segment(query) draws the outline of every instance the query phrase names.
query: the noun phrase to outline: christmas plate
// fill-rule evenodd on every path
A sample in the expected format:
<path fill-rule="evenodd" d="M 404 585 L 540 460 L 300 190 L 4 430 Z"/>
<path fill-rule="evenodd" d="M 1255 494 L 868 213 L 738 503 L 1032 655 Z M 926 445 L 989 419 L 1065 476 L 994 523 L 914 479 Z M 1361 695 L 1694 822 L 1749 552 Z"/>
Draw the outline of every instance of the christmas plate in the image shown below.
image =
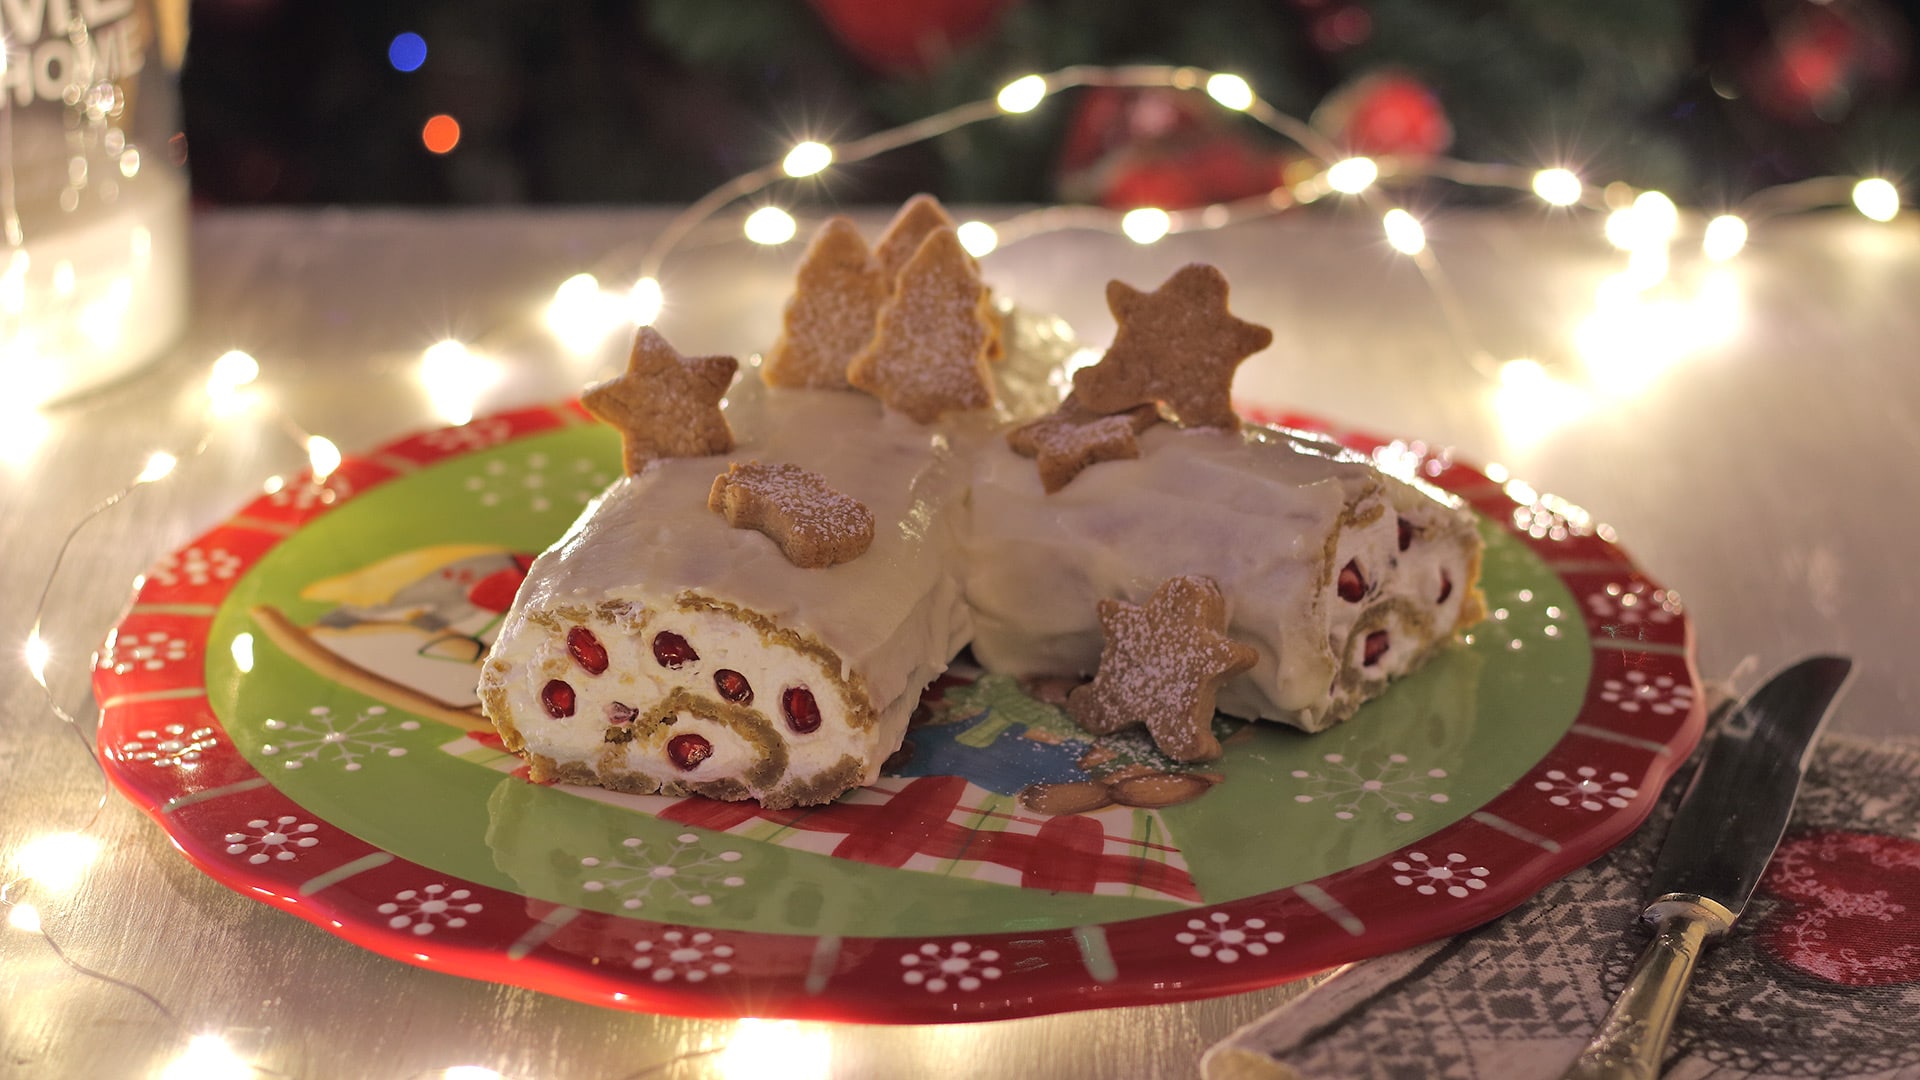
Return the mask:
<path fill-rule="evenodd" d="M 1482 514 L 1489 620 L 1337 730 L 1316 736 L 1220 719 L 1226 756 L 1201 768 L 1166 760 L 1138 736 L 1088 737 L 1027 687 L 960 666 L 930 689 L 903 752 L 880 782 L 818 809 L 766 812 L 756 806 L 531 784 L 475 711 L 476 666 L 528 563 L 619 469 L 618 439 L 568 404 L 515 412 L 409 438 L 274 489 L 151 570 L 98 658 L 99 744 L 111 776 L 206 874 L 386 956 L 448 972 L 646 1012 L 907 1022 L 984 1019 L 1250 990 L 1452 933 L 1497 915 L 1628 835 L 1697 738 L 1704 719 L 1680 602 L 1645 577 L 1579 507 L 1465 466 L 1423 445 L 1340 436 L 1390 469 L 1453 491 Z"/>

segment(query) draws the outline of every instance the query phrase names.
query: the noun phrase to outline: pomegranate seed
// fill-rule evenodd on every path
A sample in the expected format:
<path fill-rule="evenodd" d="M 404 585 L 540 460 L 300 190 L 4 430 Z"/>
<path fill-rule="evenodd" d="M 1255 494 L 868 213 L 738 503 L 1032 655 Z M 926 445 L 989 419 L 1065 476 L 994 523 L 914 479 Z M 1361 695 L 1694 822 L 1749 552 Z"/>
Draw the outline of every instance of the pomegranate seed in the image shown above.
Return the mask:
<path fill-rule="evenodd" d="M 588 673 L 596 676 L 605 672 L 608 666 L 608 654 L 605 648 L 587 627 L 575 625 L 569 631 L 567 637 L 567 648 L 574 660 Z"/>
<path fill-rule="evenodd" d="M 652 651 L 657 662 L 666 667 L 676 669 L 689 662 L 698 661 L 699 656 L 683 636 L 670 631 L 663 631 L 655 635 L 652 644 Z"/>
<path fill-rule="evenodd" d="M 1443 570 L 1441 573 L 1441 588 L 1435 603 L 1443 603 L 1450 597 L 1453 586 L 1449 575 Z"/>
<path fill-rule="evenodd" d="M 692 770 L 713 754 L 712 744 L 705 738 L 697 734 L 687 733 L 673 737 L 667 744 L 667 753 L 676 766 L 683 770 Z"/>
<path fill-rule="evenodd" d="M 1389 648 L 1388 633 L 1384 630 L 1377 630 L 1369 633 L 1365 640 L 1363 662 L 1363 666 L 1374 666 Z"/>
<path fill-rule="evenodd" d="M 637 717 L 637 710 L 630 706 L 617 701 L 608 704 L 606 711 L 607 719 L 610 724 L 620 725 L 630 723 Z"/>
<path fill-rule="evenodd" d="M 1398 549 L 1403 552 L 1409 549 L 1415 534 L 1414 526 L 1404 518 L 1397 518 L 1398 536 Z"/>
<path fill-rule="evenodd" d="M 541 698 L 544 706 L 549 715 L 557 719 L 574 715 L 576 698 L 574 689 L 565 681 L 555 679 L 546 683 L 541 692 Z"/>
<path fill-rule="evenodd" d="M 1357 560 L 1351 560 L 1340 571 L 1337 582 L 1337 591 L 1340 598 L 1349 602 L 1358 602 L 1365 597 L 1367 588 L 1366 583 L 1357 564 Z"/>
<path fill-rule="evenodd" d="M 796 733 L 806 734 L 817 730 L 821 724 L 822 718 L 815 699 L 808 688 L 801 686 L 788 688 L 782 692 L 782 706 L 788 726 Z"/>
<path fill-rule="evenodd" d="M 731 669 L 719 669 L 713 677 L 717 689 L 721 696 L 729 701 L 746 704 L 753 700 L 753 690 L 747 678 L 742 674 Z"/>

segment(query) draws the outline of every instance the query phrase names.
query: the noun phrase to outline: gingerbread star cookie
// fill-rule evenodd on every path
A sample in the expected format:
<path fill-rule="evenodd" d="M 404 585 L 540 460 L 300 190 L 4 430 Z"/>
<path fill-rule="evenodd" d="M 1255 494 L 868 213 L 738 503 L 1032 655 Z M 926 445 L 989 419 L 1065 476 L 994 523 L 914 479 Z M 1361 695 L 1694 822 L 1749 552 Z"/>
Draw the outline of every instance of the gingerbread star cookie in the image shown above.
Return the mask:
<path fill-rule="evenodd" d="M 949 227 L 931 232 L 901 271 L 894 294 L 881 309 L 874 338 L 848 366 L 848 381 L 920 423 L 931 423 L 945 412 L 984 408 L 994 401 L 986 355 L 991 329 L 981 300 L 984 288 L 972 259 Z"/>
<path fill-rule="evenodd" d="M 1049 494 L 1059 491 L 1090 465 L 1105 461 L 1137 458 L 1140 454 L 1136 436 L 1160 420 L 1153 405 L 1145 405 L 1112 415 L 1101 415 L 1082 408 L 1074 396 L 1069 395 L 1053 413 L 1014 429 L 1007 437 L 1010 449 L 1024 457 L 1035 458 L 1043 489 Z"/>
<path fill-rule="evenodd" d="M 716 478 L 709 495 L 708 508 L 722 514 L 732 527 L 758 530 L 776 543 L 790 563 L 801 568 L 820 568 L 849 561 L 866 552 L 874 536 L 874 516 L 861 502 L 830 487 L 821 475 L 793 464 L 751 462 L 745 465 L 730 464 L 727 471 Z"/>
<path fill-rule="evenodd" d="M 1179 761 L 1199 761 L 1217 759 L 1223 751 L 1211 728 L 1217 691 L 1223 681 L 1252 667 L 1258 658 L 1254 648 L 1228 638 L 1226 602 L 1215 581 L 1202 576 L 1180 576 L 1163 582 L 1143 606 L 1112 599 L 1099 602 L 1098 612 L 1105 640 L 1095 680 L 1070 692 L 1066 707 L 1079 726 L 1099 736 L 1130 726 L 1146 726 L 1158 749 Z"/>
<path fill-rule="evenodd" d="M 625 374 L 590 387 L 582 394 L 582 405 L 597 418 L 615 427 L 621 434 L 626 472 L 636 474 L 651 460 L 669 457 L 695 457 L 728 452 L 735 442 L 720 404 L 738 367 L 735 358 L 722 356 L 684 357 L 652 326 L 638 330 Z"/>
<path fill-rule="evenodd" d="M 1228 282 L 1218 269 L 1198 262 L 1181 268 L 1159 287 L 1147 294 L 1116 280 L 1108 284 L 1107 301 L 1118 326 L 1115 339 L 1099 363 L 1076 373 L 1073 389 L 1085 407 L 1098 413 L 1114 413 L 1157 401 L 1167 403 L 1182 427 L 1236 427 L 1240 420 L 1231 408 L 1230 391 L 1234 371 L 1243 360 L 1271 344 L 1271 330 L 1234 317 L 1227 309 Z"/>
<path fill-rule="evenodd" d="M 874 337 L 876 317 L 891 292 L 894 274 L 883 269 L 853 222 L 845 216 L 831 217 L 814 236 L 801 260 L 796 277 L 795 290 L 786 307 L 781 333 L 761 367 L 762 379 L 771 386 L 834 389 L 847 389 L 846 366 Z"/>

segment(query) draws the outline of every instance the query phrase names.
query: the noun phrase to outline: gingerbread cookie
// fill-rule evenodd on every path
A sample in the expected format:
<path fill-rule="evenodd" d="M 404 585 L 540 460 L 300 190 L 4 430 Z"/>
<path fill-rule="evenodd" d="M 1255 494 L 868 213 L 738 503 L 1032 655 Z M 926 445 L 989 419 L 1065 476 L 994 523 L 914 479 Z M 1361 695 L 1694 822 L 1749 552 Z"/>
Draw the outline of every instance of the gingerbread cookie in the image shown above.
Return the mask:
<path fill-rule="evenodd" d="M 890 222 L 874 250 L 874 257 L 890 288 L 896 283 L 900 273 L 932 232 L 939 228 L 957 229 L 957 224 L 935 197 L 920 193 L 908 200 Z M 989 331 L 986 353 L 989 362 L 996 362 L 1006 357 L 1000 316 L 993 306 L 990 290 L 983 288 L 980 297 L 981 315 L 987 320 Z"/>
<path fill-rule="evenodd" d="M 1104 735 L 1128 726 L 1145 726 L 1161 752 L 1180 761 L 1213 760 L 1223 752 L 1210 728 L 1219 684 L 1256 664 L 1256 650 L 1227 637 L 1226 600 L 1213 579 L 1182 575 L 1163 582 L 1143 606 L 1110 599 L 1097 604 L 1105 642 L 1094 682 L 1069 694 L 1067 711 L 1084 730 Z"/>
<path fill-rule="evenodd" d="M 931 423 L 945 412 L 984 408 L 993 403 L 992 383 L 985 358 L 991 329 L 982 304 L 984 289 L 975 265 L 951 228 L 940 228 L 930 233 L 900 274 L 896 290 L 881 310 L 873 341 L 849 364 L 848 381 L 920 423 Z"/>
<path fill-rule="evenodd" d="M 874 518 L 868 508 L 856 500 L 829 487 L 821 475 L 792 464 L 730 464 L 727 472 L 716 477 L 709 495 L 708 508 L 721 513 L 732 527 L 756 529 L 774 541 L 791 564 L 803 568 L 820 568 L 847 562 L 865 553 L 873 540 Z"/>
<path fill-rule="evenodd" d="M 1035 458 L 1044 490 L 1051 495 L 1067 485 L 1084 469 L 1097 462 L 1136 458 L 1140 455 L 1136 436 L 1160 420 L 1155 406 L 1144 405 L 1113 415 L 1101 415 L 1084 409 L 1071 394 L 1053 413 L 1012 430 L 1007 437 L 1009 446 L 1021 456 Z"/>
<path fill-rule="evenodd" d="M 760 368 L 763 380 L 772 386 L 835 389 L 847 389 L 846 366 L 874 337 L 876 317 L 892 290 L 894 275 L 884 270 L 851 220 L 841 215 L 829 219 L 814 236 L 801 260 L 796 277 L 795 290 L 786 307 L 781 333 Z"/>
<path fill-rule="evenodd" d="M 735 444 L 720 404 L 738 367 L 736 359 L 724 356 L 684 357 L 652 326 L 638 329 L 625 374 L 587 388 L 580 401 L 592 415 L 616 428 L 621 434 L 626 472 L 636 475 L 651 460 L 670 457 L 694 457 L 725 453 Z"/>
<path fill-rule="evenodd" d="M 1165 402 L 1182 427 L 1236 427 L 1240 420 L 1231 407 L 1230 391 L 1234 371 L 1243 360 L 1271 344 L 1271 330 L 1233 317 L 1227 309 L 1228 283 L 1217 268 L 1199 263 L 1184 266 L 1151 293 L 1144 293 L 1116 280 L 1109 282 L 1106 299 L 1118 326 L 1115 339 L 1100 362 L 1075 374 L 1074 390 L 1082 405 L 1095 412 L 1111 414 L 1154 402 Z"/>

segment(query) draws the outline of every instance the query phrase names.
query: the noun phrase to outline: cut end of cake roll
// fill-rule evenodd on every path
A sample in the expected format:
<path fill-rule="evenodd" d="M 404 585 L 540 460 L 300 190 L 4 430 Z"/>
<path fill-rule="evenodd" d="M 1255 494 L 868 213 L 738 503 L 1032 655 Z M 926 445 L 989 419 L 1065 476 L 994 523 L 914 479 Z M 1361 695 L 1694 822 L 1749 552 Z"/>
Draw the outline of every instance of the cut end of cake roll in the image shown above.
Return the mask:
<path fill-rule="evenodd" d="M 483 668 L 481 702 L 508 749 L 524 757 L 535 782 L 587 784 L 632 793 L 756 800 L 769 809 L 818 804 L 874 779 L 900 736 L 882 726 L 858 676 L 843 679 L 841 659 L 825 646 L 756 613 L 689 592 L 657 605 L 611 600 L 590 607 L 529 605 L 509 651 L 497 650 Z"/>

